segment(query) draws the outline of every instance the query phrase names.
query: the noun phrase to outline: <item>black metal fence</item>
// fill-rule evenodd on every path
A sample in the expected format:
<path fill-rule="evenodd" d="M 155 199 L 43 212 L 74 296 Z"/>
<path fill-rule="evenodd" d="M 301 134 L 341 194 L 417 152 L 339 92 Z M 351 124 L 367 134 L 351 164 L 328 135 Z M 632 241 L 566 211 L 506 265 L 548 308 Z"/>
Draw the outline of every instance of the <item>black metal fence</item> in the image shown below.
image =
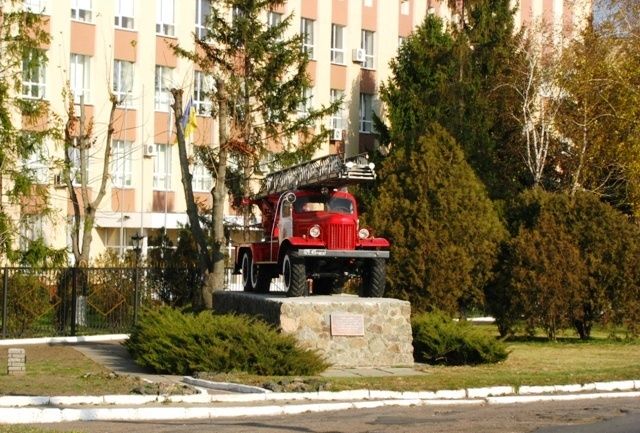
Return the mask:
<path fill-rule="evenodd" d="M 1 338 L 26 338 L 48 336 L 70 336 L 112 333 L 128 333 L 136 322 L 141 307 L 164 304 L 179 306 L 189 304 L 201 281 L 200 275 L 196 269 L 178 268 L 54 268 L 46 269 L 6 267 L 0 269 L 0 320 Z M 227 269 L 225 277 L 225 290 L 242 290 L 241 275 L 232 275 L 232 269 Z M 273 279 L 270 291 L 283 291 L 281 279 Z"/>

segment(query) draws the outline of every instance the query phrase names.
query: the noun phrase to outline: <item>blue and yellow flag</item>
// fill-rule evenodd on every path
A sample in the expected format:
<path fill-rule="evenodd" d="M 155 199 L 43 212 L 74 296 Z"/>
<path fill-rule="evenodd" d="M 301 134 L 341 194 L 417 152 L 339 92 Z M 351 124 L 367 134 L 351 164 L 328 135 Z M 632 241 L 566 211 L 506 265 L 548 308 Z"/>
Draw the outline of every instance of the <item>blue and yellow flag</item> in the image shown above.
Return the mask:
<path fill-rule="evenodd" d="M 191 97 L 185 107 L 183 115 L 181 119 L 181 124 L 184 134 L 185 140 L 190 136 L 197 127 L 196 114 L 196 110 L 193 104 L 192 98 Z"/>

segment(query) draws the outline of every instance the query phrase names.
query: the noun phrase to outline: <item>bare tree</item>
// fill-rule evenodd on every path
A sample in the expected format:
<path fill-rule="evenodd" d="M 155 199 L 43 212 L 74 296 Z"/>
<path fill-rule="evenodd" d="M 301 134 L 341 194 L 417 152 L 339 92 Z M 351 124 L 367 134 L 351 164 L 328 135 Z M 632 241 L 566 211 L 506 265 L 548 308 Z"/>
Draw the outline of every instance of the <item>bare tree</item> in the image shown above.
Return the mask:
<path fill-rule="evenodd" d="M 93 125 L 93 120 L 86 120 L 84 98 L 80 96 L 80 114 L 76 115 L 73 97 L 69 100 L 67 119 L 64 130 L 64 141 L 65 161 L 63 175 L 73 209 L 73 222 L 71 230 L 71 246 L 76 266 L 84 267 L 88 265 L 95 221 L 96 213 L 106 193 L 106 188 L 109 178 L 114 118 L 118 101 L 114 94 L 110 94 L 110 101 L 111 105 L 106 135 L 104 139 L 104 146 L 98 191 L 94 199 L 90 195 L 89 168 L 89 154 L 95 147 L 97 140 L 94 136 Z"/>

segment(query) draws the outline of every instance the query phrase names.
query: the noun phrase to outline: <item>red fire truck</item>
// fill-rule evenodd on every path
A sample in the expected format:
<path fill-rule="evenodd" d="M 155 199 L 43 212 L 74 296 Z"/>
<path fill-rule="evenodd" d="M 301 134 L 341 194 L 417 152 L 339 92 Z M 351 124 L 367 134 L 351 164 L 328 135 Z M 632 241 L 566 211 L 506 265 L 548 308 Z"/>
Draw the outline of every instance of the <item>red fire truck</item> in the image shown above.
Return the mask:
<path fill-rule="evenodd" d="M 386 261 L 389 256 L 389 243 L 386 239 L 374 237 L 369 229 L 359 226 L 357 207 L 355 197 L 346 191 L 346 186 L 375 179 L 374 164 L 369 162 L 365 154 L 346 159 L 341 155 L 330 155 L 266 175 L 261 191 L 250 201 L 259 207 L 262 214 L 263 237 L 261 241 L 239 245 L 236 250 L 235 273 L 241 272 L 244 290 L 261 293 L 268 292 L 272 278 L 282 275 L 288 296 L 295 297 L 313 294 L 340 294 L 346 279 L 355 276 L 361 276 L 360 297 L 380 297 L 384 294 Z"/>

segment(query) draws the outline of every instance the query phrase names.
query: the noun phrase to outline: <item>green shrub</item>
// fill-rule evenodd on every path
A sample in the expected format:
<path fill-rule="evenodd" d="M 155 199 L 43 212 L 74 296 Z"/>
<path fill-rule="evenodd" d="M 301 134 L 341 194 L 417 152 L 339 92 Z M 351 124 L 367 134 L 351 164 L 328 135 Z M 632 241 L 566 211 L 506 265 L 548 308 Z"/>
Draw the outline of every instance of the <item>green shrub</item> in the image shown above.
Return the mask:
<path fill-rule="evenodd" d="M 314 375 L 326 369 L 328 365 L 316 352 L 299 348 L 293 336 L 278 333 L 274 328 L 263 322 L 245 316 L 223 315 L 213 315 L 208 311 L 196 315 L 183 313 L 167 306 L 154 310 L 145 310 L 133 330 L 126 346 L 138 364 L 152 369 L 159 373 L 180 374 L 191 374 L 195 372 L 212 372 L 216 373 L 243 372 L 260 375 Z"/>
<path fill-rule="evenodd" d="M 415 316 L 412 320 L 412 325 L 414 352 L 414 357 L 417 362 L 425 362 L 431 364 L 457 365 L 493 363 L 505 360 L 508 356 L 508 352 L 504 343 L 497 339 L 482 333 L 467 322 L 456 322 L 439 312 L 433 312 Z"/>
<path fill-rule="evenodd" d="M 28 337 L 36 334 L 37 321 L 50 312 L 52 308 L 51 303 L 51 294 L 45 284 L 35 275 L 16 274 L 8 278 L 7 309 L 7 329 L 10 335 L 16 337 Z"/>

